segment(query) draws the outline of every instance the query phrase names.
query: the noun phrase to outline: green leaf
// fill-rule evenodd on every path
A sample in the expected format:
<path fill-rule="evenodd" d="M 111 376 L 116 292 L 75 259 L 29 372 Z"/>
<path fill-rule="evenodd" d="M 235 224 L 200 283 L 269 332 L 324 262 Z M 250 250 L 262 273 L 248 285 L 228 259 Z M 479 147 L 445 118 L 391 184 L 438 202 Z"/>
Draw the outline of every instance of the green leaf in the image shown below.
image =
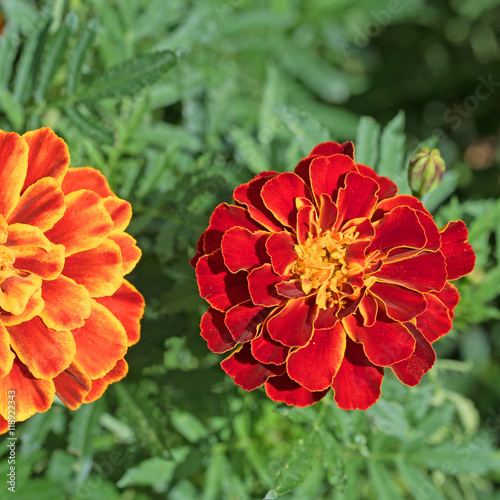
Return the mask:
<path fill-rule="evenodd" d="M 20 37 L 16 27 L 8 24 L 4 28 L 1 36 L 0 37 L 0 87 L 7 88 L 12 74 L 14 60 L 15 60 L 18 48 L 21 42 L 21 37 Z"/>
<path fill-rule="evenodd" d="M 145 86 L 153 84 L 158 80 L 170 69 L 176 64 L 176 57 L 174 53 L 170 51 L 163 51 L 151 54 L 147 54 L 121 63 L 112 67 L 96 78 L 84 87 L 81 92 L 76 94 L 72 99 L 74 101 L 91 101 L 108 97 L 120 97 L 126 95 L 133 95 L 143 90 Z"/>
<path fill-rule="evenodd" d="M 375 458 L 368 461 L 368 470 L 371 483 L 373 485 L 376 496 L 376 498 L 382 499 L 399 500 L 403 500 L 403 498 L 398 490 L 396 489 L 394 480 L 384 463 Z"/>
<path fill-rule="evenodd" d="M 438 491 L 425 473 L 419 468 L 407 462 L 405 462 L 400 459 L 396 463 L 398 471 L 408 488 L 413 497 L 418 500 L 422 498 L 426 498 L 434 500 L 445 500 L 444 496 Z"/>
<path fill-rule="evenodd" d="M 15 130 L 21 132 L 24 124 L 25 118 L 24 108 L 20 105 L 9 91 L 5 90 L 0 90 L 0 105 L 1 109 L 5 114 Z"/>
<path fill-rule="evenodd" d="M 410 427 L 406 417 L 404 407 L 398 403 L 392 401 L 380 400 L 378 403 L 370 408 L 367 413 L 373 417 L 375 423 L 386 435 L 398 437 L 403 440 L 407 439 Z"/>
<path fill-rule="evenodd" d="M 172 424 L 180 434 L 192 443 L 196 443 L 202 439 L 206 438 L 209 434 L 208 430 L 196 416 L 186 411 L 178 410 L 173 410 L 170 416 Z"/>
<path fill-rule="evenodd" d="M 235 144 L 235 147 L 237 152 L 245 164 L 252 173 L 257 174 L 268 169 L 268 161 L 265 154 L 262 150 L 262 146 L 247 132 L 243 129 L 237 128 L 231 132 L 231 136 Z"/>
<path fill-rule="evenodd" d="M 63 110 L 68 119 L 77 127 L 86 138 L 98 145 L 107 144 L 112 145 L 114 141 L 114 137 L 112 132 L 104 127 L 96 118 L 89 113 L 85 115 L 79 111 L 76 107 L 68 106 L 64 106 Z"/>
<path fill-rule="evenodd" d="M 141 462 L 135 467 L 129 468 L 117 483 L 118 488 L 124 488 L 137 485 L 146 486 L 154 486 L 159 490 L 164 491 L 172 479 L 177 463 L 173 460 L 169 460 L 157 457 L 152 457 Z"/>
<path fill-rule="evenodd" d="M 218 500 L 223 497 L 222 493 L 223 491 L 222 487 L 226 477 L 230 471 L 229 470 L 227 459 L 224 452 L 224 448 L 219 445 L 212 448 L 212 453 L 208 465 L 205 477 L 203 500 Z"/>
<path fill-rule="evenodd" d="M 355 145 L 355 158 L 357 163 L 363 164 L 375 168 L 378 158 L 379 140 L 381 127 L 380 124 L 371 117 L 367 116 L 362 116 L 359 121 Z"/>

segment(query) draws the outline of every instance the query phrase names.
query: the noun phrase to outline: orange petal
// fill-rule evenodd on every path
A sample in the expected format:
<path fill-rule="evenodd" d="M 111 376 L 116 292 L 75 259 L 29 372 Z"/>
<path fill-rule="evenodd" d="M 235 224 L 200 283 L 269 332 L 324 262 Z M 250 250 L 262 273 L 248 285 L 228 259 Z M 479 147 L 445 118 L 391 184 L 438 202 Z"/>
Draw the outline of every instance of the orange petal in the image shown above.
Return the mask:
<path fill-rule="evenodd" d="M 105 207 L 101 198 L 93 192 L 88 190 L 80 190 L 65 196 L 66 210 L 64 215 L 46 235 L 52 242 L 65 245 L 66 251 L 66 256 L 79 252 L 94 248 L 100 244 L 109 234 L 113 228 L 113 222 Z"/>
<path fill-rule="evenodd" d="M 40 318 L 36 317 L 28 321 L 20 324 L 7 327 L 11 337 L 11 342 L 12 346 L 19 358 L 35 377 L 42 379 L 51 379 L 56 376 L 70 365 L 76 353 L 76 344 L 70 331 L 56 331 L 46 327 Z"/>
<path fill-rule="evenodd" d="M 55 389 L 52 380 L 37 380 L 20 361 L 16 359 L 9 374 L 0 379 L 0 415 L 4 418 L 8 419 L 8 397 L 9 391 L 15 391 L 15 401 L 16 421 L 24 421 L 34 414 L 47 411 L 51 406 L 54 399 Z"/>
<path fill-rule="evenodd" d="M 15 357 L 14 353 L 10 349 L 10 338 L 9 333 L 3 324 L 0 321 L 0 378 L 6 376 L 11 371 L 12 367 Z"/>
<path fill-rule="evenodd" d="M 7 241 L 8 233 L 8 225 L 5 219 L 1 213 L 0 214 L 0 244 L 2 245 Z"/>
<path fill-rule="evenodd" d="M 121 250 L 123 270 L 123 275 L 129 274 L 134 269 L 142 254 L 141 250 L 136 245 L 136 240 L 132 236 L 122 231 L 113 231 L 108 237 L 119 246 Z"/>
<path fill-rule="evenodd" d="M 116 243 L 106 238 L 98 247 L 72 255 L 66 258 L 65 264 L 62 274 L 85 286 L 92 297 L 97 297 L 110 296 L 119 288 L 122 283 L 123 271 L 120 247 Z"/>
<path fill-rule="evenodd" d="M 61 275 L 53 281 L 43 281 L 42 286 L 42 295 L 45 305 L 39 315 L 47 327 L 56 330 L 71 330 L 83 326 L 86 320 L 91 315 L 91 301 L 90 294 L 84 286 L 76 283 L 70 278 Z"/>
<path fill-rule="evenodd" d="M 7 420 L 0 416 L 0 434 L 5 434 L 9 428 L 9 424 Z"/>
<path fill-rule="evenodd" d="M 89 403 L 94 401 L 100 398 L 104 393 L 109 385 L 122 379 L 127 375 L 128 371 L 128 365 L 124 359 L 119 359 L 114 368 L 107 373 L 104 377 L 97 379 L 91 381 L 92 387 L 90 391 L 85 398 L 84 402 Z"/>
<path fill-rule="evenodd" d="M 37 290 L 41 288 L 42 279 L 38 276 L 31 274 L 29 276 L 23 277 L 15 275 L 4 280 L 0 285 L 0 308 L 9 313 L 15 316 L 20 315 L 25 311 L 31 298 Z"/>
<path fill-rule="evenodd" d="M 43 231 L 50 229 L 63 216 L 65 209 L 64 195 L 57 181 L 49 177 L 41 179 L 26 189 L 21 197 L 19 202 L 14 210 L 9 217 L 9 224 L 20 223 L 38 227 Z"/>
<path fill-rule="evenodd" d="M 62 188 L 65 194 L 84 189 L 90 190 L 96 193 L 103 198 L 110 196 L 115 196 L 103 174 L 99 170 L 89 167 L 82 167 L 80 168 L 73 168 L 69 169 L 62 183 Z"/>
<path fill-rule="evenodd" d="M 28 146 L 24 140 L 17 134 L 0 131 L 0 213 L 7 218 L 18 203 L 21 191 L 26 175 L 28 163 Z"/>
<path fill-rule="evenodd" d="M 22 136 L 27 143 L 29 147 L 28 168 L 23 190 L 41 178 L 46 177 L 52 177 L 60 184 L 67 170 L 70 160 L 69 152 L 66 143 L 59 137 L 48 127 L 45 127 L 37 130 L 28 132 Z"/>
<path fill-rule="evenodd" d="M 57 397 L 71 410 L 77 410 L 84 401 L 92 386 L 91 380 L 83 370 L 81 366 L 77 362 L 73 361 L 67 369 L 61 372 L 58 376 L 54 378 L 54 383 Z"/>
<path fill-rule="evenodd" d="M 38 288 L 29 299 L 27 304 L 23 311 L 19 314 L 15 315 L 10 313 L 0 313 L 0 319 L 6 327 L 7 326 L 17 325 L 23 322 L 28 321 L 37 316 L 41 312 L 44 307 L 44 302 L 42 298 L 41 290 L 42 289 Z"/>
<path fill-rule="evenodd" d="M 114 230 L 125 230 L 130 222 L 132 215 L 132 209 L 130 203 L 115 196 L 108 196 L 103 200 L 106 208 L 114 223 Z"/>
<path fill-rule="evenodd" d="M 119 359 L 123 358 L 127 350 L 127 336 L 124 328 L 117 318 L 107 309 L 102 305 L 93 300 L 92 303 L 92 312 L 90 316 L 83 327 L 73 330 L 73 334 L 76 344 L 77 351 L 75 359 L 90 378 L 94 379 L 104 377 L 116 364 Z"/>
<path fill-rule="evenodd" d="M 125 329 L 128 341 L 128 346 L 137 343 L 140 337 L 140 320 L 144 313 L 145 303 L 142 296 L 131 283 L 124 279 L 119 289 L 111 297 L 102 297 L 95 300 L 107 308 L 121 323 Z"/>

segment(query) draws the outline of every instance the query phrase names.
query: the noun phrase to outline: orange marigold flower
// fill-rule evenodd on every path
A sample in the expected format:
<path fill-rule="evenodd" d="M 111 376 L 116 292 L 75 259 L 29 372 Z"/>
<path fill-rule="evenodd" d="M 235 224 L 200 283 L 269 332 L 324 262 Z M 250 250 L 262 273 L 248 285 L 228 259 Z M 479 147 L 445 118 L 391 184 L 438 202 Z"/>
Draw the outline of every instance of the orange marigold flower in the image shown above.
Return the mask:
<path fill-rule="evenodd" d="M 128 368 L 124 358 L 128 347 L 138 341 L 144 302 L 140 293 L 123 277 L 134 268 L 141 254 L 135 240 L 125 232 L 131 217 L 131 206 L 112 192 L 104 176 L 97 170 L 88 167 L 68 169 L 70 159 L 66 143 L 47 127 L 22 135 L 0 131 L 0 357 L 0 431 L 7 429 L 7 420 L 12 420 L 8 395 L 15 391 L 15 420 L 22 421 L 51 407 L 55 395 L 71 409 L 100 398 L 109 384 L 124 378 Z"/>
<path fill-rule="evenodd" d="M 355 163 L 353 143 L 327 143 L 319 144 L 291 173 L 264 172 L 234 191 L 235 205 L 221 204 L 215 209 L 207 229 L 201 236 L 191 263 L 195 267 L 200 294 L 211 304 L 201 321 L 201 334 L 212 351 L 222 353 L 237 347 L 220 365 L 243 389 L 252 390 L 263 385 L 271 400 L 302 407 L 318 402 L 332 387 L 337 405 L 343 409 L 368 409 L 380 396 L 384 367 L 389 367 L 404 384 L 414 387 L 433 365 L 436 355 L 431 344 L 451 330 L 454 308 L 460 299 L 457 290 L 450 282 L 467 274 L 474 268 L 475 255 L 467 239 L 467 229 L 462 221 L 451 222 L 442 229 L 437 228 L 431 215 L 415 197 L 397 194 L 397 187 L 390 179 L 380 176 L 367 166 Z"/>

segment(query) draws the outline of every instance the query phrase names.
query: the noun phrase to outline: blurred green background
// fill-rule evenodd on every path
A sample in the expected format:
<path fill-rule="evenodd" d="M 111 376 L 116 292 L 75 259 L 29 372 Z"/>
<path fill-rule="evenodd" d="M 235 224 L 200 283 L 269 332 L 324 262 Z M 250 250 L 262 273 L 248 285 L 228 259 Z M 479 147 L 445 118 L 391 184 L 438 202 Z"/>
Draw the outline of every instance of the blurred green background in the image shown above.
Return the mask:
<path fill-rule="evenodd" d="M 500 472 L 500 311 L 500 206 L 499 131 L 500 93 L 500 0 L 198 0 L 55 0 L 51 1 L 1 0 L 0 7 L 6 20 L 0 39 L 0 129 L 20 132 L 48 125 L 67 141 L 74 166 L 88 165 L 101 169 L 118 195 L 131 201 L 135 213 L 130 229 L 143 251 L 143 258 L 129 278 L 148 301 L 141 341 L 128 352 L 129 374 L 125 380 L 110 387 L 102 399 L 71 413 L 61 403 L 17 426 L 17 499 L 196 500 L 283 498 L 287 500 L 346 499 L 499 500 Z M 475 271 L 457 284 L 463 299 L 456 310 L 454 330 L 436 344 L 439 361 L 418 387 L 407 388 L 386 374 L 381 400 L 366 412 L 338 410 L 329 395 L 311 409 L 288 408 L 267 399 L 262 389 L 247 393 L 235 386 L 219 367 L 222 356 L 212 354 L 199 334 L 199 320 L 206 306 L 198 296 L 194 272 L 187 264 L 216 204 L 230 200 L 232 190 L 262 170 L 289 171 L 315 144 L 327 140 L 355 140 L 359 154 L 382 173 L 389 170 L 405 192 L 407 159 L 421 141 L 439 148 L 449 167 L 442 186 L 423 200 L 440 225 L 460 217 L 466 221 L 478 259 Z M 0 475 L 7 477 L 7 450 L 4 439 L 0 449 Z M 0 498 L 12 498 L 5 481 Z"/>

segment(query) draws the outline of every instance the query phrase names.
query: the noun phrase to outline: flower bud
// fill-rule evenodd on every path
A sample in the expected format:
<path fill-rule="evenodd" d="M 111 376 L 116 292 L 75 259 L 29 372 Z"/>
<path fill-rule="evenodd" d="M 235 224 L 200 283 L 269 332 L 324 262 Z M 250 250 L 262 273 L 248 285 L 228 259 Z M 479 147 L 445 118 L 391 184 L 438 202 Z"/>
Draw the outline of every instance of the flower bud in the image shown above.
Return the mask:
<path fill-rule="evenodd" d="M 441 182 L 446 168 L 446 164 L 442 158 L 438 149 L 421 148 L 413 157 L 410 161 L 409 170 L 409 179 L 410 187 L 416 195 L 421 196 L 429 193 L 437 187 Z"/>

